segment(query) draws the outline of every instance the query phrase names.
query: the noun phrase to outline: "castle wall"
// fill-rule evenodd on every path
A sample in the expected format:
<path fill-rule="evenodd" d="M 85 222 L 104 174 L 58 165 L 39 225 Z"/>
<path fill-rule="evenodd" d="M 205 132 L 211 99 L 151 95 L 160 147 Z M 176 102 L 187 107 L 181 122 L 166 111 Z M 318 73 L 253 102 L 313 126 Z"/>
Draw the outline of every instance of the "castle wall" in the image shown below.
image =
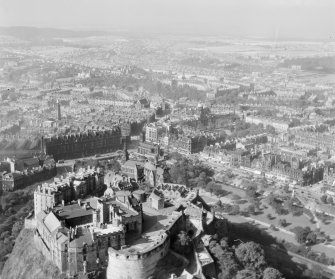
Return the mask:
<path fill-rule="evenodd" d="M 160 260 L 165 257 L 168 252 L 170 247 L 170 243 L 171 235 L 175 235 L 180 229 L 183 229 L 185 221 L 184 219 L 184 215 L 180 215 L 178 219 L 166 230 L 166 234 L 162 235 L 162 238 L 154 243 L 153 242 L 151 247 L 143 251 L 139 252 L 130 252 L 129 249 L 125 250 L 115 250 L 110 248 L 108 251 L 109 256 L 107 272 L 107 279 L 146 279 L 153 275 L 158 262 Z"/>
<path fill-rule="evenodd" d="M 95 270 L 102 267 L 107 267 L 109 255 L 108 254 L 108 247 L 112 247 L 112 249 L 119 249 L 124 243 L 124 237 L 117 233 L 103 236 L 99 236 L 92 245 L 87 245 L 85 249 L 82 247 L 73 247 L 68 249 L 68 266 L 69 264 L 68 270 L 70 275 L 74 275 L 80 272 L 84 272 L 84 260 L 86 263 L 86 270 L 89 271 Z"/>
<path fill-rule="evenodd" d="M 107 271 L 107 279 L 146 279 L 151 276 L 154 272 L 158 261 L 164 257 L 165 257 L 168 252 L 170 245 L 170 238 L 167 238 L 162 244 L 156 247 L 152 250 L 142 254 L 130 254 L 132 255 L 123 254 L 122 250 L 118 251 L 113 249 L 109 249 L 109 259 Z"/>

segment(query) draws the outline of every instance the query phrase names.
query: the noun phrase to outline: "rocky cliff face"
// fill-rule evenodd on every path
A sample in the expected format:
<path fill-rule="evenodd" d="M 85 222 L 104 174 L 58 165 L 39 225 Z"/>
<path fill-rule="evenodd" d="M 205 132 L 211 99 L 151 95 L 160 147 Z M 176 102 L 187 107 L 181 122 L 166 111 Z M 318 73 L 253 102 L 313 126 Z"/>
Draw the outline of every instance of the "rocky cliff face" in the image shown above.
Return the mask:
<path fill-rule="evenodd" d="M 0 279 L 63 279 L 67 277 L 63 274 L 60 274 L 58 268 L 51 262 L 46 260 L 42 253 L 35 248 L 33 237 L 33 231 L 25 229 L 23 229 L 17 238 L 13 250 L 5 264 L 2 272 L 0 276 Z"/>

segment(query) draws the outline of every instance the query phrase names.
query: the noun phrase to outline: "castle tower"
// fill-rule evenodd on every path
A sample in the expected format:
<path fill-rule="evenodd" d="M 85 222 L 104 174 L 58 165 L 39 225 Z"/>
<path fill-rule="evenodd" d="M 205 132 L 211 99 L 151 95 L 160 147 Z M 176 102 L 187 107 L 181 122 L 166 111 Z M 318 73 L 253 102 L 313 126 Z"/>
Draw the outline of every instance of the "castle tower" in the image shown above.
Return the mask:
<path fill-rule="evenodd" d="M 61 120 L 61 108 L 59 100 L 57 100 L 57 120 Z"/>

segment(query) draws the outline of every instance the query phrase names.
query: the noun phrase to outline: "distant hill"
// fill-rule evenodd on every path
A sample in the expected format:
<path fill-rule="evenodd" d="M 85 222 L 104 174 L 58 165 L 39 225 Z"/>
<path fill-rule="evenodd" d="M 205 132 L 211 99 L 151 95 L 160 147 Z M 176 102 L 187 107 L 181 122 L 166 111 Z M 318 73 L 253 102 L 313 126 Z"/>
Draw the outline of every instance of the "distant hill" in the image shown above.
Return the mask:
<path fill-rule="evenodd" d="M 324 73 L 331 74 L 335 73 L 335 56 L 326 56 L 324 57 L 305 57 L 288 59 L 283 62 L 278 66 L 289 67 L 290 67 L 294 65 L 300 65 L 303 71 L 304 70 L 309 71 L 320 72 Z"/>
<path fill-rule="evenodd" d="M 10 36 L 26 40 L 39 40 L 57 38 L 75 38 L 95 36 L 104 36 L 109 34 L 103 31 L 85 30 L 87 31 L 78 31 L 65 29 L 47 28 L 28 27 L 24 26 L 15 26 L 11 27 L 0 27 L 0 35 Z"/>

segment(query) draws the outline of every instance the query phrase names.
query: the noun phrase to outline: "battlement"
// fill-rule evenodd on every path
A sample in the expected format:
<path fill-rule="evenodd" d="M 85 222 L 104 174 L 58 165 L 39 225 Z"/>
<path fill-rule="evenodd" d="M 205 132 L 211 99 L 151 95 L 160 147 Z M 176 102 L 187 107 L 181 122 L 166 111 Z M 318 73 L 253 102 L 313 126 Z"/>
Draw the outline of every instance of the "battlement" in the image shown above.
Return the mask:
<path fill-rule="evenodd" d="M 108 251 L 110 259 L 115 259 L 127 261 L 136 261 L 155 256 L 156 255 L 169 249 L 170 243 L 170 239 L 168 238 L 168 234 L 165 234 L 161 241 L 158 242 L 146 250 L 141 252 L 137 251 L 131 249 L 133 248 L 127 248 L 125 251 L 121 246 L 121 250 L 116 250 L 110 247 Z"/>
<path fill-rule="evenodd" d="M 144 231 L 141 238 L 138 239 L 129 245 L 129 247 L 123 247 L 119 250 L 111 248 L 108 249 L 108 254 L 109 258 L 107 272 L 107 279 L 117 279 L 128 278 L 145 279 L 150 277 L 154 272 L 157 265 L 158 261 L 165 257 L 169 250 L 170 246 L 170 235 L 175 234 L 180 228 L 183 214 L 179 212 L 174 211 L 167 214 L 170 218 L 158 220 L 148 231 Z"/>

